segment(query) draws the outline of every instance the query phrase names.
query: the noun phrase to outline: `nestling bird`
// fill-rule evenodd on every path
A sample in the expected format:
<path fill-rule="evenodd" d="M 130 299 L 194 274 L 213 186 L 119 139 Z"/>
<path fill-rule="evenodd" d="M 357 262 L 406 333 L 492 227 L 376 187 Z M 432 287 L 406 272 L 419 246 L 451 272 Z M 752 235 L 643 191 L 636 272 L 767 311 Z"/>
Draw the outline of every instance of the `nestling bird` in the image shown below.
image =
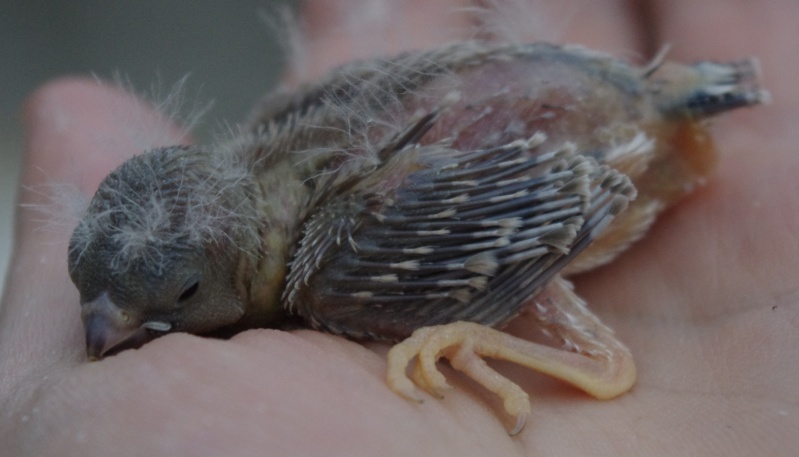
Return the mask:
<path fill-rule="evenodd" d="M 675 64 L 656 59 L 646 67 L 634 67 L 610 56 L 579 47 L 545 44 L 505 45 L 465 42 L 438 49 L 352 63 L 338 68 L 319 83 L 267 97 L 237 137 L 210 146 L 176 146 L 156 149 L 130 159 L 103 180 L 69 243 L 69 272 L 80 293 L 88 356 L 96 360 L 171 332 L 223 334 L 254 327 L 279 326 L 296 315 L 311 327 L 355 339 L 402 341 L 389 354 L 389 385 L 400 394 L 416 399 L 415 385 L 435 393 L 447 385 L 434 363 L 441 357 L 504 399 L 505 408 L 516 420 L 513 432 L 520 430 L 531 407 L 526 393 L 483 363 L 481 356 L 507 359 L 564 380 L 600 399 L 627 392 L 636 377 L 630 353 L 587 308 L 564 277 L 608 262 L 646 232 L 658 214 L 705 180 L 715 164 L 715 151 L 704 120 L 712 115 L 765 100 L 752 62 Z M 533 314 L 543 329 L 565 345 L 560 349 L 522 340 L 495 330 L 523 311 Z M 405 371 L 413 358 L 418 358 L 411 381 Z"/>

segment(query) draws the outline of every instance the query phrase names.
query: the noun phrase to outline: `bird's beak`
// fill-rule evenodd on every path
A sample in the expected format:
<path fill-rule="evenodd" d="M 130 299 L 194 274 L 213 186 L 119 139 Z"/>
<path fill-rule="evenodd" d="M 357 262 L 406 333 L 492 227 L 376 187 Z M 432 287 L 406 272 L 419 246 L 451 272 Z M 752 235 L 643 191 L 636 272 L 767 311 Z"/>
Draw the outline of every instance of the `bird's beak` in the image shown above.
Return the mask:
<path fill-rule="evenodd" d="M 86 336 L 87 354 L 90 360 L 97 360 L 122 350 L 141 346 L 151 338 L 139 319 L 118 307 L 105 292 L 94 300 L 83 304 L 82 313 Z"/>

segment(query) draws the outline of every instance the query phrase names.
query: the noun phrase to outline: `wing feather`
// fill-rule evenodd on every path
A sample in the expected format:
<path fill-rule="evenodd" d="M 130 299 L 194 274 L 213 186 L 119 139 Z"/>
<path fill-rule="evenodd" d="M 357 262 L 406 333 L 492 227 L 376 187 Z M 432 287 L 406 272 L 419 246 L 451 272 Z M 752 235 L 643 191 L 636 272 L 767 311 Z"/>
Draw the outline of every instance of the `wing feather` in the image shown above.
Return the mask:
<path fill-rule="evenodd" d="M 599 165 L 567 144 L 553 151 L 540 151 L 543 136 L 538 134 L 529 139 L 479 151 L 459 151 L 440 145 L 422 147 L 409 145 L 393 153 L 378 170 L 340 194 L 329 198 L 306 222 L 301 242 L 292 262 L 284 298 L 288 309 L 305 317 L 316 327 L 357 338 L 400 339 L 419 327 L 463 320 L 497 326 L 517 314 L 524 301 L 534 294 L 575 257 L 634 196 L 635 190 L 626 177 L 607 167 Z"/>

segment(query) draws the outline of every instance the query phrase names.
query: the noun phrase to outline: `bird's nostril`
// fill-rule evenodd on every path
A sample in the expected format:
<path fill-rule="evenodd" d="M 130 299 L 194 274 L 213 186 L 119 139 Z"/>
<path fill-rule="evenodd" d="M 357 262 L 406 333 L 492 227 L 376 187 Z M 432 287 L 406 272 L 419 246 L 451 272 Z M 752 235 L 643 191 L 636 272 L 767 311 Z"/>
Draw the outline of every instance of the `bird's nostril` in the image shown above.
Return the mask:
<path fill-rule="evenodd" d="M 128 312 L 120 309 L 110 298 L 106 292 L 95 299 L 83 305 L 83 316 L 85 331 L 87 351 L 87 355 L 90 360 L 97 360 L 126 348 L 137 347 L 148 340 L 146 330 L 141 327 L 140 321 Z"/>

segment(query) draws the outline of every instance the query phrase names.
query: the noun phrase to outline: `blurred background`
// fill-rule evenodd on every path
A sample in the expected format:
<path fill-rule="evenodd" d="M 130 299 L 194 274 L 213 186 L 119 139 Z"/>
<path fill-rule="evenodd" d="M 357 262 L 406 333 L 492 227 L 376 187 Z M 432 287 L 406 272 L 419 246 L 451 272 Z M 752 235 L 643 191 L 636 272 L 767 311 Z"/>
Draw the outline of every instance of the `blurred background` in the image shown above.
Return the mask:
<path fill-rule="evenodd" d="M 196 138 L 207 139 L 212 131 L 225 122 L 235 123 L 246 115 L 258 99 L 276 84 L 281 71 L 282 53 L 264 16 L 274 16 L 279 8 L 293 5 L 292 0 L 238 0 L 234 2 L 207 0 L 180 1 L 174 0 L 0 0 L 0 276 L 3 287 L 12 246 L 17 184 L 24 138 L 19 121 L 19 110 L 26 97 L 38 86 L 51 79 L 67 75 L 95 75 L 105 79 L 122 74 L 139 91 L 146 91 L 155 83 L 167 88 L 188 74 L 187 95 L 196 95 L 203 101 L 213 101 L 212 108 L 196 131 Z"/>

